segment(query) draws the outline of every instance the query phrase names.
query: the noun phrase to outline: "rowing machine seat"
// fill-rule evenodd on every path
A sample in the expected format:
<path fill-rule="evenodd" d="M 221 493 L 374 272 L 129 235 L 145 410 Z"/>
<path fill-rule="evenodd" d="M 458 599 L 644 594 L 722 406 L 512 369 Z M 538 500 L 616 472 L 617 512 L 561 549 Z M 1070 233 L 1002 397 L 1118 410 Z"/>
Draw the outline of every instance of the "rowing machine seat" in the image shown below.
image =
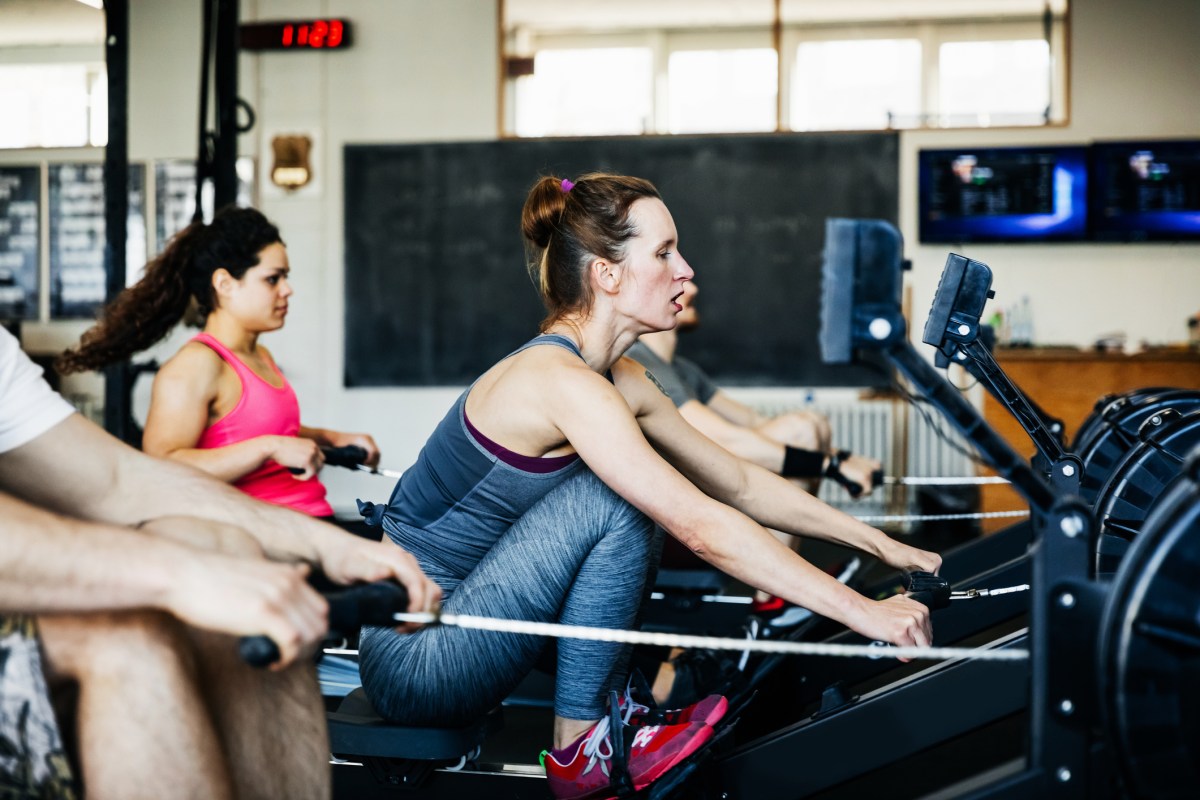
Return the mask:
<path fill-rule="evenodd" d="M 336 710 L 327 714 L 331 751 L 339 756 L 367 756 L 431 761 L 456 760 L 481 746 L 485 738 L 504 727 L 502 709 L 497 707 L 483 717 L 465 726 L 450 728 L 407 726 L 390 722 L 376 713 L 361 687 L 349 693 Z"/>

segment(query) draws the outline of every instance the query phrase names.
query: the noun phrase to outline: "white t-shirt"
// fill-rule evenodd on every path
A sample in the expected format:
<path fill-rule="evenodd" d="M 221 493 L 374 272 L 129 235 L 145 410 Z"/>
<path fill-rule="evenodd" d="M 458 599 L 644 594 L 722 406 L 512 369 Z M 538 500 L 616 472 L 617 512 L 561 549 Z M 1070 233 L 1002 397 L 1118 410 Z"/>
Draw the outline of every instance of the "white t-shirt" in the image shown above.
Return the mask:
<path fill-rule="evenodd" d="M 0 326 L 0 453 L 7 452 L 35 439 L 68 417 L 75 409 L 48 385 L 42 376 L 43 370 L 33 363 L 21 349 L 15 337 Z"/>

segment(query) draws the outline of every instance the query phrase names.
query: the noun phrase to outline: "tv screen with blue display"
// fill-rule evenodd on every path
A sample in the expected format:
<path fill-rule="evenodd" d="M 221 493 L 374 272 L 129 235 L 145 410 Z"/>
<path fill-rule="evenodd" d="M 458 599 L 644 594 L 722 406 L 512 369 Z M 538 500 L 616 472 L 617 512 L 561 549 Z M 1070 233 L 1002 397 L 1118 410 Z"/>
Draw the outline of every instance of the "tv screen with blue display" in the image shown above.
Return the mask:
<path fill-rule="evenodd" d="M 919 237 L 922 242 L 954 243 L 974 242 L 1079 241 L 1087 236 L 1087 150 L 1080 146 L 1049 146 L 939 150 L 922 150 L 919 154 Z"/>
<path fill-rule="evenodd" d="M 1092 146 L 1091 221 L 1093 239 L 1105 241 L 1200 240 L 1200 141 L 1171 141 L 1098 142 Z"/>

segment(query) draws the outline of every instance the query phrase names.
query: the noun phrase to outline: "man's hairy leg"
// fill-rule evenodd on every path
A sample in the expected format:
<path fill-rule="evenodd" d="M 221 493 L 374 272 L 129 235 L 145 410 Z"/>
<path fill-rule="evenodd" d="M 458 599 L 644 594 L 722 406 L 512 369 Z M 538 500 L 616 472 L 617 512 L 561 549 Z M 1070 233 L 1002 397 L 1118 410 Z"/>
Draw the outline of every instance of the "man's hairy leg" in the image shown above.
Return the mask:
<path fill-rule="evenodd" d="M 169 797 L 222 799 L 234 797 L 227 761 L 211 716 L 199 691 L 197 666 L 188 637 L 176 620 L 158 612 L 124 612 L 75 615 L 49 615 L 38 618 L 48 682 L 53 686 L 71 682 L 79 686 L 75 719 L 80 775 L 87 796 L 92 799 L 117 798 L 132 800 Z"/>
<path fill-rule="evenodd" d="M 232 637 L 192 629 L 189 634 L 198 658 L 200 681 L 206 705 L 215 723 L 239 798 L 326 798 L 331 794 L 329 755 L 324 709 L 313 663 L 305 658 L 281 672 L 248 667 L 237 657 L 236 642 Z M 204 549 L 250 558 L 264 557 L 258 541 L 230 525 L 192 518 L 174 517 L 158 519 L 144 527 L 147 531 Z"/>
<path fill-rule="evenodd" d="M 288 798 L 292 800 L 327 798 L 331 795 L 331 775 L 326 721 L 314 664 L 306 658 L 281 671 L 251 668 L 238 658 L 234 638 L 192 630 L 191 635 L 199 657 L 200 684 L 216 725 L 239 798 Z"/>

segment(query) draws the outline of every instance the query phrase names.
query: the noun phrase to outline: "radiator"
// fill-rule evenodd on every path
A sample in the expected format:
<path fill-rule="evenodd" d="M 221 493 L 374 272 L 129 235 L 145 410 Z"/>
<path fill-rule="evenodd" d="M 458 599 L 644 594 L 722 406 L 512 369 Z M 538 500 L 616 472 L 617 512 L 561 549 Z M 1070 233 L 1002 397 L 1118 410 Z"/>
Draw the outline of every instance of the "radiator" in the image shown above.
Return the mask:
<path fill-rule="evenodd" d="M 957 477 L 975 476 L 976 468 L 968 454 L 973 449 L 936 410 L 925 408 L 925 415 L 905 400 L 861 400 L 850 398 L 799 403 L 756 403 L 755 407 L 762 414 L 772 416 L 795 410 L 807 410 L 822 414 L 830 421 L 834 447 L 881 460 L 886 475 L 924 477 L 946 476 Z M 916 513 L 915 493 L 900 487 L 883 487 L 864 500 L 854 501 L 841 487 L 830 481 L 823 481 L 819 494 L 822 500 L 855 515 L 901 514 Z"/>

